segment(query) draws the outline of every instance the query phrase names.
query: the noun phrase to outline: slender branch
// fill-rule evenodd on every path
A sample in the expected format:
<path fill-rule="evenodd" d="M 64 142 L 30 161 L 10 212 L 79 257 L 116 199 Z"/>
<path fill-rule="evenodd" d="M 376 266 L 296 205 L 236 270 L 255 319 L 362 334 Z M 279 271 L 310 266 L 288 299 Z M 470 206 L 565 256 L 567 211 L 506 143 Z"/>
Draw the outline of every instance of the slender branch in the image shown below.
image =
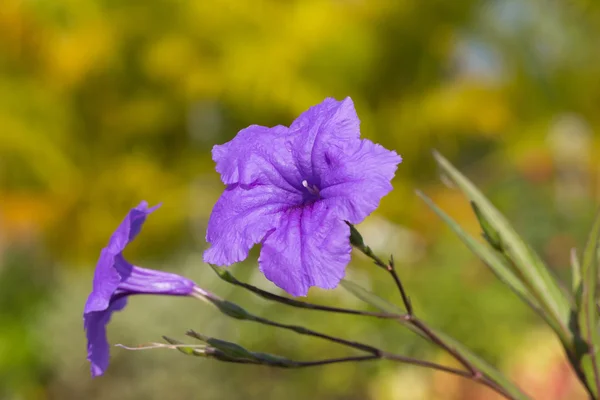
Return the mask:
<path fill-rule="evenodd" d="M 416 317 L 412 304 L 397 273 L 393 257 L 391 255 L 389 263 L 384 263 L 381 258 L 374 254 L 368 246 L 356 246 L 364 254 L 372 259 L 376 265 L 386 270 L 392 277 L 399 291 L 408 314 L 405 319 L 409 323 L 419 330 L 434 343 L 445 350 L 474 375 L 482 374 L 476 368 L 455 349 L 440 338 L 421 320 Z"/>
<path fill-rule="evenodd" d="M 260 323 L 284 329 L 293 331 L 300 334 L 316 337 L 353 348 L 370 353 L 374 355 L 378 355 L 383 351 L 375 347 L 361 343 L 347 340 L 325 334 L 302 327 L 294 325 L 283 324 L 259 317 L 254 317 L 253 320 Z"/>
<path fill-rule="evenodd" d="M 216 271 L 220 278 L 231 284 L 241 287 L 265 299 L 273 301 L 293 307 L 305 309 L 353 315 L 366 316 L 384 319 L 396 319 L 403 318 L 403 316 L 398 314 L 381 312 L 374 312 L 350 309 L 320 305 L 298 300 L 292 299 L 269 292 L 254 286 L 238 280 L 232 274 L 217 267 L 210 265 Z"/>
<path fill-rule="evenodd" d="M 448 344 L 442 339 L 423 321 L 417 318 L 408 295 L 404 288 L 395 268 L 394 258 L 390 256 L 390 262 L 386 263 L 376 255 L 366 245 L 356 247 L 374 261 L 376 265 L 386 270 L 392 277 L 401 295 L 407 314 L 401 314 L 363 311 L 334 307 L 324 306 L 296 300 L 277 295 L 240 281 L 228 272 L 211 265 L 220 278 L 233 285 L 241 287 L 263 298 L 294 307 L 299 308 L 353 315 L 369 316 L 384 319 L 391 319 L 399 321 L 404 321 L 414 328 L 420 334 L 447 352 L 465 367 L 468 371 L 451 368 L 438 364 L 386 352 L 380 349 L 362 343 L 349 341 L 320 333 L 298 326 L 282 324 L 259 317 L 254 316 L 250 319 L 260 323 L 294 331 L 298 333 L 317 337 L 350 347 L 371 353 L 371 357 L 392 360 L 414 365 L 433 369 L 464 377 L 484 385 L 509 399 L 515 398 L 492 379 L 477 369 L 456 349 Z"/>
<path fill-rule="evenodd" d="M 401 296 L 404 305 L 407 311 L 407 315 L 402 318 L 435 344 L 444 350 L 468 370 L 466 374 L 472 379 L 489 387 L 508 398 L 513 398 L 504 388 L 478 369 L 455 348 L 447 343 L 441 338 L 423 321 L 416 317 L 411 301 L 399 277 L 395 267 L 393 256 L 390 257 L 390 261 L 386 263 L 380 258 L 367 246 L 363 243 L 359 245 L 354 246 L 368 257 L 372 259 L 376 265 L 388 272 L 392 278 Z"/>
<path fill-rule="evenodd" d="M 339 363 L 350 362 L 358 362 L 376 360 L 381 358 L 375 355 L 367 355 L 363 356 L 356 356 L 348 357 L 336 358 L 314 361 L 300 361 L 296 362 L 296 364 L 293 368 L 302 368 L 309 367 L 320 366 Z"/>
<path fill-rule="evenodd" d="M 404 288 L 395 268 L 395 264 L 392 256 L 391 255 L 389 263 L 386 263 L 373 252 L 370 247 L 363 244 L 362 246 L 354 246 L 358 249 L 364 254 L 375 262 L 376 265 L 385 270 L 391 275 L 398 289 L 402 298 L 403 303 L 406 310 L 409 315 L 413 315 L 414 311 L 409 296 Z"/>
<path fill-rule="evenodd" d="M 243 364 L 248 364 L 259 365 L 278 368 L 289 369 L 295 369 L 312 367 L 351 362 L 357 362 L 377 360 L 381 358 L 374 355 L 354 356 L 337 358 L 333 358 L 313 361 L 301 361 L 289 360 L 285 363 L 280 364 L 274 363 L 263 363 L 259 361 L 246 359 L 234 358 L 224 355 L 218 349 L 209 349 L 207 352 L 210 356 L 220 361 L 225 362 Z"/>
<path fill-rule="evenodd" d="M 414 359 L 407 357 L 384 352 L 381 358 L 427 368 L 442 371 L 468 379 L 483 385 L 498 393 L 508 399 L 514 400 L 514 397 L 495 382 L 484 375 L 473 375 L 469 372 L 453 368 L 422 360 Z"/>
<path fill-rule="evenodd" d="M 396 271 L 393 256 L 390 256 L 390 260 L 386 267 L 386 269 L 390 274 L 394 280 L 395 283 L 400 293 L 408 314 L 412 316 L 414 313 L 411 301 L 406 292 Z"/>
<path fill-rule="evenodd" d="M 439 364 L 387 352 L 373 346 L 358 342 L 350 341 L 318 332 L 302 327 L 293 325 L 283 324 L 259 317 L 252 317 L 253 321 L 276 327 L 293 331 L 300 334 L 316 337 L 353 348 L 371 353 L 374 358 L 386 359 L 445 372 L 466 378 L 482 384 L 486 386 L 509 399 L 514 398 L 495 382 L 480 372 L 466 371 L 449 367 Z M 441 343 L 443 343 L 432 331 L 427 328 L 425 329 Z"/>
<path fill-rule="evenodd" d="M 449 345 L 444 341 L 436 334 L 432 331 L 426 323 L 416 317 L 417 316 L 412 315 L 409 321 L 415 327 L 420 330 L 434 343 L 445 350 L 454 358 L 464 366 L 473 375 L 482 375 L 479 371 L 453 347 Z"/>

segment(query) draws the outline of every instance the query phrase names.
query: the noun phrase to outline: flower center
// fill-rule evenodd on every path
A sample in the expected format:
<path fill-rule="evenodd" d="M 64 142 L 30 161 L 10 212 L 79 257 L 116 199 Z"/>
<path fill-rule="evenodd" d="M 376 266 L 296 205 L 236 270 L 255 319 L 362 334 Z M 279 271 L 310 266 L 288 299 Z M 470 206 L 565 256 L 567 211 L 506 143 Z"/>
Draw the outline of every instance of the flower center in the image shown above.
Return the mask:
<path fill-rule="evenodd" d="M 302 186 L 306 188 L 309 193 L 315 196 L 316 196 L 320 197 L 320 193 L 319 188 L 315 185 L 309 185 L 308 181 L 307 180 L 303 180 L 302 182 Z"/>

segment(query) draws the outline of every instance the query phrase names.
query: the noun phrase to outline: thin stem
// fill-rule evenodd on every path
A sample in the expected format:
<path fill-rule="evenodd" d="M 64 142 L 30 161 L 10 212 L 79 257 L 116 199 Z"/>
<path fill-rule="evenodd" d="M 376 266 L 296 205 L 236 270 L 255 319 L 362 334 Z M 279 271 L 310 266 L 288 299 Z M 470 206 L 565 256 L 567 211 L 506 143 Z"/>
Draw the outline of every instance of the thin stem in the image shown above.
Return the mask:
<path fill-rule="evenodd" d="M 424 333 L 434 343 L 445 350 L 454 358 L 464 366 L 472 375 L 476 375 L 481 374 L 478 370 L 453 347 L 449 345 L 444 341 L 436 334 L 431 330 L 427 324 L 412 314 L 408 322 Z"/>
<path fill-rule="evenodd" d="M 403 319 L 432 341 L 436 345 L 443 349 L 468 370 L 465 374 L 471 379 L 487 386 L 511 400 L 513 397 L 501 386 L 477 368 L 456 349 L 448 344 L 441 338 L 423 321 L 416 317 L 409 297 L 397 273 L 393 257 L 390 257 L 390 261 L 386 263 L 380 258 L 367 246 L 363 244 L 359 246 L 354 246 L 364 254 L 373 260 L 376 265 L 386 270 L 392 278 L 401 296 L 404 305 L 407 311 L 407 315 L 403 316 Z"/>
<path fill-rule="evenodd" d="M 358 249 L 373 260 L 375 264 L 384 269 L 391 275 L 400 293 L 408 315 L 406 316 L 405 320 L 419 330 L 435 344 L 444 349 L 474 375 L 481 374 L 476 368 L 455 349 L 446 343 L 439 337 L 421 320 L 416 317 L 412 304 L 397 273 L 393 257 L 390 257 L 389 263 L 384 263 L 381 258 L 374 254 L 368 246 L 360 246 Z"/>
<path fill-rule="evenodd" d="M 350 362 L 357 362 L 377 360 L 381 358 L 375 355 L 353 356 L 348 357 L 334 358 L 312 361 L 301 361 L 287 360 L 287 362 L 279 364 L 275 363 L 265 363 L 255 360 L 233 358 L 225 355 L 217 349 L 209 349 L 207 352 L 210 356 L 220 361 L 234 363 L 259 365 L 287 369 L 295 369 L 320 366 Z"/>
<path fill-rule="evenodd" d="M 411 301 L 406 291 L 403 286 L 401 281 L 396 271 L 393 256 L 390 259 L 389 263 L 386 263 L 373 252 L 369 246 L 363 245 L 355 247 L 358 249 L 364 254 L 370 258 L 374 261 L 376 265 L 385 270 L 391 275 L 395 283 L 402 298 L 403 303 L 408 314 L 413 315 L 414 313 Z"/>
<path fill-rule="evenodd" d="M 408 314 L 412 316 L 414 313 L 411 301 L 406 292 L 396 271 L 394 261 L 392 256 L 389 263 L 387 264 L 386 269 L 392 277 L 400 293 Z"/>
<path fill-rule="evenodd" d="M 291 368 L 302 368 L 309 367 L 320 366 L 339 363 L 352 362 L 358 362 L 376 360 L 380 359 L 380 357 L 373 355 L 366 355 L 364 356 L 356 356 L 337 358 L 328 359 L 315 361 L 299 361 Z"/>
<path fill-rule="evenodd" d="M 469 372 L 426 361 L 387 352 L 373 346 L 358 342 L 350 341 L 318 332 L 302 327 L 293 325 L 283 324 L 259 317 L 254 316 L 250 320 L 268 325 L 293 331 L 300 334 L 316 337 L 353 348 L 363 351 L 371 353 L 373 358 L 377 358 L 391 360 L 422 367 L 428 368 L 445 372 L 460 376 L 482 384 L 486 386 L 509 399 L 514 400 L 514 398 L 501 387 L 492 380 L 480 373 Z M 434 337 L 438 337 L 434 333 L 427 329 Z"/>
<path fill-rule="evenodd" d="M 238 280 L 233 275 L 228 272 L 221 271 L 213 266 L 220 278 L 231 284 L 241 287 L 265 299 L 273 301 L 293 307 L 313 310 L 353 315 L 367 316 L 384 319 L 397 319 L 403 317 L 397 314 L 381 312 L 374 312 L 319 305 L 289 298 L 277 295 L 254 286 Z"/>
<path fill-rule="evenodd" d="M 281 324 L 262 318 L 253 316 L 250 320 L 320 338 L 371 353 L 369 357 L 393 360 L 413 365 L 425 367 L 458 375 L 482 384 L 509 399 L 516 399 L 513 396 L 491 378 L 484 374 L 476 368 L 456 349 L 448 344 L 421 320 L 416 317 L 409 297 L 396 271 L 393 257 L 388 264 L 374 254 L 368 246 L 356 246 L 359 250 L 372 259 L 376 265 L 386 270 L 392 277 L 401 295 L 407 314 L 401 314 L 363 311 L 333 307 L 319 305 L 287 298 L 277 295 L 240 281 L 228 272 L 220 270 L 213 266 L 219 277 L 227 282 L 245 289 L 263 298 L 298 308 L 315 310 L 346 314 L 368 316 L 384 319 L 391 319 L 399 321 L 404 321 L 414 327 L 417 332 L 435 344 L 442 348 L 463 365 L 469 371 L 464 371 L 425 361 L 385 352 L 377 348 L 361 343 L 349 341 L 320 333 L 298 326 Z"/>
<path fill-rule="evenodd" d="M 384 352 L 381 358 L 385 359 L 409 364 L 426 368 L 442 371 L 468 379 L 484 385 L 486 386 L 510 400 L 514 400 L 514 398 L 501 387 L 492 380 L 485 376 L 481 375 L 473 375 L 469 372 L 449 367 L 426 361 Z"/>
<path fill-rule="evenodd" d="M 305 328 L 300 326 L 284 324 L 276 322 L 260 317 L 254 317 L 252 320 L 263 324 L 293 331 L 300 334 L 316 337 L 353 348 L 379 356 L 382 352 L 382 350 L 372 346 L 357 342 L 347 340 L 325 334 Z"/>

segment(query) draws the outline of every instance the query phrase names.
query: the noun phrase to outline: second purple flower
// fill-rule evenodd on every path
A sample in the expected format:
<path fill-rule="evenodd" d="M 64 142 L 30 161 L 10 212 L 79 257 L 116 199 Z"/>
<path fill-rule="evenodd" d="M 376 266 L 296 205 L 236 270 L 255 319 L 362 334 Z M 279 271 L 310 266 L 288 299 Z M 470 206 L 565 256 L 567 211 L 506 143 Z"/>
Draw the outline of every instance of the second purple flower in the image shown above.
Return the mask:
<path fill-rule="evenodd" d="M 208 225 L 206 239 L 212 246 L 203 253 L 205 262 L 218 265 L 230 265 L 245 259 L 251 247 L 258 243 L 263 244 L 258 265 L 267 278 L 292 295 L 305 297 L 310 287 L 335 288 L 343 277 L 350 258 L 349 228 L 344 221 L 357 224 L 376 209 L 382 197 L 392 190 L 391 181 L 401 160 L 400 156 L 366 139 L 360 139 L 359 121 L 351 98 L 340 101 L 329 98 L 300 115 L 289 127 L 279 126 L 271 128 L 253 125 L 243 130 L 231 141 L 213 148 L 213 159 L 226 189 L 213 209 Z"/>

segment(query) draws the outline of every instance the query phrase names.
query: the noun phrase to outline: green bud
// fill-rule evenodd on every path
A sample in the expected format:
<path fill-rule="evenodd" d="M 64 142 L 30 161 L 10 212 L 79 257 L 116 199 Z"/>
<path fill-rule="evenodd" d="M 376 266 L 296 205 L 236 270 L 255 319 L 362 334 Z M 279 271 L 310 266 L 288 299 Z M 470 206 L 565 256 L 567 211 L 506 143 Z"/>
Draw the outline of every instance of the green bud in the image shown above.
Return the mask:
<path fill-rule="evenodd" d="M 191 347 L 181 346 L 177 346 L 176 349 L 182 353 L 188 355 L 206 357 L 206 352 L 205 354 L 204 349 Z M 163 335 L 163 339 L 169 343 L 175 345 L 184 345 L 186 344 L 182 342 Z"/>
<path fill-rule="evenodd" d="M 213 347 L 221 351 L 225 355 L 232 358 L 237 359 L 254 359 L 253 354 L 238 344 L 214 338 L 209 338 L 206 342 Z"/>
<path fill-rule="evenodd" d="M 471 201 L 470 203 L 472 207 L 480 225 L 483 231 L 483 236 L 488 243 L 495 249 L 502 252 L 504 248 L 501 237 L 498 231 L 494 229 L 487 219 L 485 218 L 483 214 L 479 208 L 475 203 Z"/>
<path fill-rule="evenodd" d="M 352 245 L 360 249 L 364 249 L 365 247 L 364 241 L 362 236 L 355 227 L 354 225 L 346 221 L 345 220 L 346 224 L 350 227 L 350 241 Z"/>
<path fill-rule="evenodd" d="M 224 314 L 233 318 L 243 320 L 249 320 L 253 319 L 253 316 L 241 307 L 234 303 L 215 297 L 208 297 L 207 299 L 211 302 Z"/>
<path fill-rule="evenodd" d="M 224 268 L 216 266 L 212 264 L 209 264 L 210 266 L 221 279 L 229 283 L 230 283 L 234 284 L 238 282 L 236 278 Z"/>

